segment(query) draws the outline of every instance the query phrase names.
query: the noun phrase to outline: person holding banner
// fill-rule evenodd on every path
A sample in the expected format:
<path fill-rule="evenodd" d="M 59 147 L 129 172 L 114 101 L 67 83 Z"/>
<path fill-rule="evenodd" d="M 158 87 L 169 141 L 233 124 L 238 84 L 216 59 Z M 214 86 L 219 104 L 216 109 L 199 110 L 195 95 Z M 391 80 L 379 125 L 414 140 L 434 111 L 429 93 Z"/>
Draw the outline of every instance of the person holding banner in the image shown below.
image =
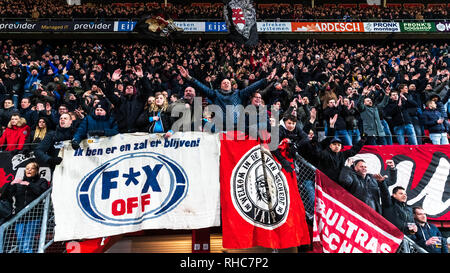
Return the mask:
<path fill-rule="evenodd" d="M 63 141 L 72 139 L 76 129 L 73 125 L 71 116 L 67 113 L 65 113 L 60 116 L 59 123 L 55 130 L 47 133 L 41 142 L 37 146 L 34 152 L 36 159 L 40 162 L 44 162 L 48 164 L 52 167 L 58 165 L 62 162 L 62 158 L 58 156 L 60 149 L 64 146 Z"/>
<path fill-rule="evenodd" d="M 109 114 L 110 105 L 106 100 L 102 100 L 96 104 L 94 112 L 85 117 L 79 126 L 71 142 L 72 148 L 76 150 L 80 147 L 79 145 L 81 141 L 87 137 L 98 137 L 105 136 L 110 137 L 118 134 L 119 133 L 117 121 L 112 117 Z"/>

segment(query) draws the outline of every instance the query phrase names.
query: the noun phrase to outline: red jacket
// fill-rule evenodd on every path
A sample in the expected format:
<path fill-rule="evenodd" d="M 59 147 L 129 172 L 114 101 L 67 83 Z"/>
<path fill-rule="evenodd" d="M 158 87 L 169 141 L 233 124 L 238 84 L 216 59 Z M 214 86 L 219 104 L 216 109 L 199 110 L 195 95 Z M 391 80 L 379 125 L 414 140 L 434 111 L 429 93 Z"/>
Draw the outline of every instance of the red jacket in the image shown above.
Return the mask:
<path fill-rule="evenodd" d="M 0 146 L 6 145 L 5 151 L 22 150 L 25 143 L 30 134 L 30 127 L 26 123 L 25 119 L 21 118 L 17 126 L 12 126 L 9 122 L 8 126 L 3 133 L 0 138 Z"/>

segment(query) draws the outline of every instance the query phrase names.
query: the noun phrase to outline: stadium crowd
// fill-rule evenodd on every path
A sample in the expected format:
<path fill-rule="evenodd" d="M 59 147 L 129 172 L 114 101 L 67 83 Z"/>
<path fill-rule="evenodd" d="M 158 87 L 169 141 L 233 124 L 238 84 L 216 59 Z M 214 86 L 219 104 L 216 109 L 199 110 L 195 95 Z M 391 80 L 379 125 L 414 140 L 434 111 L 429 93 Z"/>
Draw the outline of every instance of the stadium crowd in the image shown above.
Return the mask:
<path fill-rule="evenodd" d="M 143 1 L 134 2 L 124 6 L 112 1 L 95 1 L 78 5 L 69 5 L 63 0 L 43 0 L 33 1 L 21 0 L 17 1 L 5 0 L 0 2 L 0 18 L 55 18 L 55 14 L 59 18 L 100 18 L 104 19 L 113 18 L 141 18 L 151 15 L 163 15 L 170 18 L 180 20 L 210 19 L 223 20 L 223 6 L 212 3 L 208 5 L 195 5 L 183 3 L 179 1 L 163 7 L 161 3 L 153 5 Z M 282 19 L 287 20 L 331 20 L 359 21 L 376 20 L 407 20 L 450 19 L 449 6 L 441 7 L 413 6 L 415 7 L 392 6 L 374 8 L 342 7 L 332 7 L 325 5 L 317 5 L 313 7 L 309 5 L 296 6 L 295 4 L 283 3 L 279 5 L 256 7 L 258 20 Z"/>
<path fill-rule="evenodd" d="M 172 42 L 163 46 L 142 42 L 121 42 L 117 44 L 95 43 L 83 41 L 73 41 L 57 43 L 12 41 L 0 41 L 2 51 L 0 59 L 0 97 L 3 101 L 0 113 L 0 124 L 4 130 L 0 142 L 7 150 L 22 149 L 25 142 L 36 142 L 35 138 L 24 140 L 23 134 L 10 128 L 11 115 L 18 111 L 36 136 L 43 133 L 39 125 L 46 126 L 46 132 L 56 129 L 60 114 L 68 112 L 77 125 L 89 114 L 98 100 L 106 101 L 108 105 L 107 112 L 111 112 L 118 123 L 118 133 L 133 132 L 146 128 L 146 124 L 136 124 L 140 114 L 160 94 L 164 96 L 165 109 L 184 97 L 186 88 L 192 86 L 198 96 L 203 96 L 205 105 L 214 101 L 198 85 L 182 75 L 178 66 L 182 66 L 193 78 L 212 89 L 222 88 L 222 80 L 229 79 L 231 90 L 242 89 L 269 75 L 276 68 L 275 78 L 254 90 L 260 92 L 263 104 L 269 108 L 273 106 L 282 115 L 291 113 L 294 108 L 301 128 L 307 123 L 312 115 L 317 117 L 311 129 L 323 128 L 327 134 L 329 119 L 337 115 L 335 133 L 345 145 L 353 145 L 364 135 L 368 137 L 368 144 L 405 144 L 407 139 L 409 144 L 422 144 L 430 141 L 435 144 L 447 143 L 449 83 L 449 43 L 413 42 L 392 42 L 382 45 L 348 42 L 325 42 L 309 39 L 305 41 L 261 41 L 256 48 L 249 49 L 231 42 L 215 40 L 199 41 L 192 40 L 187 43 Z M 244 106 L 253 102 L 249 99 L 241 102 Z M 14 128 L 22 128 L 24 121 L 20 122 Z M 168 122 L 163 130 L 169 131 Z M 124 107 L 131 100 L 131 106 Z"/>
<path fill-rule="evenodd" d="M 227 105 L 252 105 L 267 115 L 267 122 L 247 124 L 246 130 L 252 126 L 268 131 L 279 125 L 280 139 L 290 138 L 295 150 L 337 182 L 351 184 L 355 176 L 339 177 L 346 159 L 355 154 L 365 145 L 421 144 L 425 143 L 448 144 L 450 81 L 450 47 L 446 41 L 387 41 L 381 44 L 361 41 L 281 40 L 260 40 L 255 48 L 247 48 L 231 41 L 198 39 L 180 42 L 120 41 L 116 43 L 84 41 L 0 40 L 0 118 L 2 150 L 12 152 L 33 150 L 37 159 L 54 167 L 64 160 L 58 154 L 62 141 L 70 140 L 73 149 L 79 149 L 81 140 L 91 137 L 111 136 L 121 133 L 139 132 L 160 133 L 169 139 L 173 133 L 172 125 L 177 118 L 170 113 L 176 106 L 193 107 L 194 97 L 200 97 L 204 113 L 201 126 L 190 130 L 204 130 L 213 127 L 214 115 L 208 111 L 208 105 L 214 104 L 223 108 Z M 279 151 L 273 151 L 283 168 L 293 172 L 292 158 L 281 158 Z M 236 119 L 253 120 L 244 115 L 234 115 Z M 326 138 L 319 142 L 319 131 L 324 131 Z M 344 145 L 353 147 L 345 152 L 339 152 Z M 281 117 L 279 124 L 273 120 L 276 113 Z M 393 208 L 397 201 L 391 200 Z"/>

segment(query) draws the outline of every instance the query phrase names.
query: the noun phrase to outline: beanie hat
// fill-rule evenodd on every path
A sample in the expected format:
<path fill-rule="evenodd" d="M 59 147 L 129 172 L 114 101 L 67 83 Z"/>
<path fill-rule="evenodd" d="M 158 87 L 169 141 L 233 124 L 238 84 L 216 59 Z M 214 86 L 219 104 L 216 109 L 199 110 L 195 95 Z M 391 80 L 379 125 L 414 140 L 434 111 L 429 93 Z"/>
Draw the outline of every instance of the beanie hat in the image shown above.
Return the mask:
<path fill-rule="evenodd" d="M 103 99 L 101 100 L 95 105 L 94 110 L 98 108 L 100 108 L 106 111 L 107 112 L 109 112 L 110 106 L 109 102 Z"/>

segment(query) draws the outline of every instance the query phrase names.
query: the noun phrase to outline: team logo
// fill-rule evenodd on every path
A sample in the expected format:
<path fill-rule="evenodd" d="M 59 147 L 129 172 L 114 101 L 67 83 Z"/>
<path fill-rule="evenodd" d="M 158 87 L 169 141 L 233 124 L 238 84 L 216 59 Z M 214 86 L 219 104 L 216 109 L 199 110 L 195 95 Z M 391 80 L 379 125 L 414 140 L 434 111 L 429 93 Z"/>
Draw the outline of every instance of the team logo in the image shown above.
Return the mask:
<path fill-rule="evenodd" d="M 248 39 L 250 37 L 250 33 L 253 26 L 256 25 L 256 12 L 251 0 L 230 0 L 224 7 L 224 16 L 227 20 L 227 24 L 232 24 L 235 26 L 238 33 Z"/>
<path fill-rule="evenodd" d="M 180 165 L 166 156 L 151 152 L 138 152 L 117 157 L 104 163 L 87 174 L 80 182 L 76 192 L 78 204 L 84 214 L 93 220 L 108 225 L 118 226 L 139 224 L 146 220 L 160 217 L 177 207 L 187 194 L 188 188 L 188 179 L 186 173 Z"/>
<path fill-rule="evenodd" d="M 251 224 L 266 229 L 271 230 L 280 226 L 286 221 L 289 210 L 289 190 L 286 178 L 269 152 L 262 150 L 259 145 L 247 152 L 240 160 L 233 170 L 231 178 L 231 195 L 233 204 L 239 214 L 244 219 Z"/>

